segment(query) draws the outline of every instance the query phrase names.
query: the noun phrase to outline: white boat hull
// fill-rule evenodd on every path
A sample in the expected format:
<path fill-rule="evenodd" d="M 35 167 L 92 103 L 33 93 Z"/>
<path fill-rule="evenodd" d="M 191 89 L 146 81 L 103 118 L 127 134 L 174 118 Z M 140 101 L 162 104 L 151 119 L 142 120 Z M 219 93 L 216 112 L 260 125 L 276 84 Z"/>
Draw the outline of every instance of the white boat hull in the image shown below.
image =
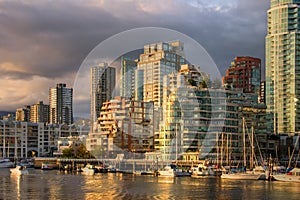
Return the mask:
<path fill-rule="evenodd" d="M 94 175 L 95 174 L 95 170 L 90 168 L 83 168 L 82 170 L 82 174 L 87 175 Z"/>
<path fill-rule="evenodd" d="M 12 162 L 8 159 L 0 159 L 0 168 L 11 168 L 15 166 L 15 163 Z"/>
<path fill-rule="evenodd" d="M 243 173 L 242 173 L 232 173 L 228 174 L 222 174 L 221 177 L 222 179 L 226 179 L 241 180 L 260 180 L 262 175 L 260 174 Z"/>
<path fill-rule="evenodd" d="M 277 174 L 279 175 L 274 175 L 272 176 L 274 180 L 278 181 L 291 182 L 299 182 L 300 184 L 300 176 L 293 176 L 285 174 Z"/>
<path fill-rule="evenodd" d="M 175 171 L 166 171 L 160 170 L 162 171 L 158 171 L 158 175 L 164 177 L 175 177 L 176 175 Z"/>

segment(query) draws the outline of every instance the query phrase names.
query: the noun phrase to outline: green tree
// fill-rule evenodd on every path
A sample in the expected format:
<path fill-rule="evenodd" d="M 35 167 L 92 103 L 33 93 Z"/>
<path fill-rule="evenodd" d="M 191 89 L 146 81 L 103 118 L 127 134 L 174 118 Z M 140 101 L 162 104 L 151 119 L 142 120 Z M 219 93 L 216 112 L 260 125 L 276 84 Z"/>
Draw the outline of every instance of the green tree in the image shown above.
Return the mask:
<path fill-rule="evenodd" d="M 188 79 L 189 84 L 192 86 L 197 86 L 197 85 L 196 81 L 192 79 Z"/>
<path fill-rule="evenodd" d="M 208 87 L 206 81 L 204 80 L 200 83 L 200 87 L 203 88 L 207 88 Z"/>
<path fill-rule="evenodd" d="M 74 158 L 74 150 L 71 146 L 70 148 L 67 148 L 62 151 L 64 159 L 65 158 Z"/>
<path fill-rule="evenodd" d="M 66 149 L 62 151 L 63 155 L 63 157 L 68 158 L 75 158 L 79 159 L 90 158 L 94 158 L 94 157 L 86 148 L 83 144 L 79 144 L 81 145 L 73 145 Z"/>

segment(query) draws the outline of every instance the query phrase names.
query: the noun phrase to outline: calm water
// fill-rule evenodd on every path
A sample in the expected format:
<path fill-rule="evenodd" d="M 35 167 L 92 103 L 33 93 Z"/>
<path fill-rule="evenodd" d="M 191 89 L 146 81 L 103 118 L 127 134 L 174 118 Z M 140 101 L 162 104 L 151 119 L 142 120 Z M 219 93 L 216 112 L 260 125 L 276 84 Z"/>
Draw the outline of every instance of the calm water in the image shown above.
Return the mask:
<path fill-rule="evenodd" d="M 94 176 L 86 176 L 78 174 L 65 174 L 55 170 L 51 171 L 44 171 L 36 169 L 29 170 L 29 175 L 19 177 L 9 175 L 9 169 L 0 169 L 0 199 L 8 200 L 19 199 L 86 199 L 146 199 L 227 199 L 251 199 L 255 200 L 260 199 L 278 199 L 282 200 L 287 199 L 300 199 L 300 183 L 269 182 L 265 181 L 245 181 L 223 180 L 216 178 L 196 178 L 186 177 L 168 178 L 148 176 L 138 176 L 122 174 L 97 174 Z"/>

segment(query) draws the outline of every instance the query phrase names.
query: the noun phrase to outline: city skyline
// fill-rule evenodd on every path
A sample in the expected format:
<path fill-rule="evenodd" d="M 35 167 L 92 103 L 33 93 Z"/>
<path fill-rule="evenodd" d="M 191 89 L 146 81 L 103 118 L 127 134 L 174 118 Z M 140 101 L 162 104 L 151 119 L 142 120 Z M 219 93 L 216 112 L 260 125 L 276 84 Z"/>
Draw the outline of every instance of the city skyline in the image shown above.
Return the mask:
<path fill-rule="evenodd" d="M 55 6 L 48 2 L 30 1 L 26 3 L 21 3 L 14 1 L 0 1 L 0 24 L 6 28 L 0 30 L 1 56 L 0 61 L 1 77 L 0 110 L 12 111 L 21 106 L 34 103 L 39 100 L 43 100 L 47 103 L 48 90 L 50 86 L 63 81 L 72 88 L 78 68 L 86 55 L 99 43 L 105 39 L 117 33 L 133 28 L 148 26 L 153 26 L 169 28 L 186 34 L 202 44 L 215 61 L 223 75 L 225 70 L 230 64 L 232 58 L 238 55 L 252 56 L 264 59 L 264 38 L 267 32 L 266 11 L 269 7 L 269 0 L 251 2 L 234 0 L 221 3 L 223 1 L 214 1 L 214 3 L 201 3 L 201 1 L 191 1 L 187 2 L 177 0 L 166 3 L 158 2 L 142 2 L 135 1 L 115 2 L 116 6 L 105 1 L 98 2 L 90 1 L 84 4 L 80 1 L 64 2 L 56 3 Z"/>

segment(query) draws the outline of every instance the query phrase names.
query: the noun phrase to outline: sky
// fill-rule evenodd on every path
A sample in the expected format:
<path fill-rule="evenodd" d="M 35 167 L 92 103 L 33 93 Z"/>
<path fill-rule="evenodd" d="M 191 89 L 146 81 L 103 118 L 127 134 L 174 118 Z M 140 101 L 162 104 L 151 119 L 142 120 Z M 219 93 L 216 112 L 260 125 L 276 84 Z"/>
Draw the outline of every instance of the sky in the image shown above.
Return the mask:
<path fill-rule="evenodd" d="M 12 111 L 24 105 L 30 105 L 42 100 L 48 104 L 49 88 L 61 82 L 67 83 L 67 87 L 73 87 L 77 71 L 85 58 L 99 43 L 116 34 L 130 29 L 146 27 L 158 27 L 171 29 L 187 35 L 202 45 L 212 58 L 223 75 L 235 56 L 251 56 L 261 58 L 264 67 L 265 38 L 267 27 L 267 19 L 266 12 L 269 8 L 269 0 L 163 0 L 67 0 L 63 1 L 45 0 L 0 0 L 0 111 Z"/>

